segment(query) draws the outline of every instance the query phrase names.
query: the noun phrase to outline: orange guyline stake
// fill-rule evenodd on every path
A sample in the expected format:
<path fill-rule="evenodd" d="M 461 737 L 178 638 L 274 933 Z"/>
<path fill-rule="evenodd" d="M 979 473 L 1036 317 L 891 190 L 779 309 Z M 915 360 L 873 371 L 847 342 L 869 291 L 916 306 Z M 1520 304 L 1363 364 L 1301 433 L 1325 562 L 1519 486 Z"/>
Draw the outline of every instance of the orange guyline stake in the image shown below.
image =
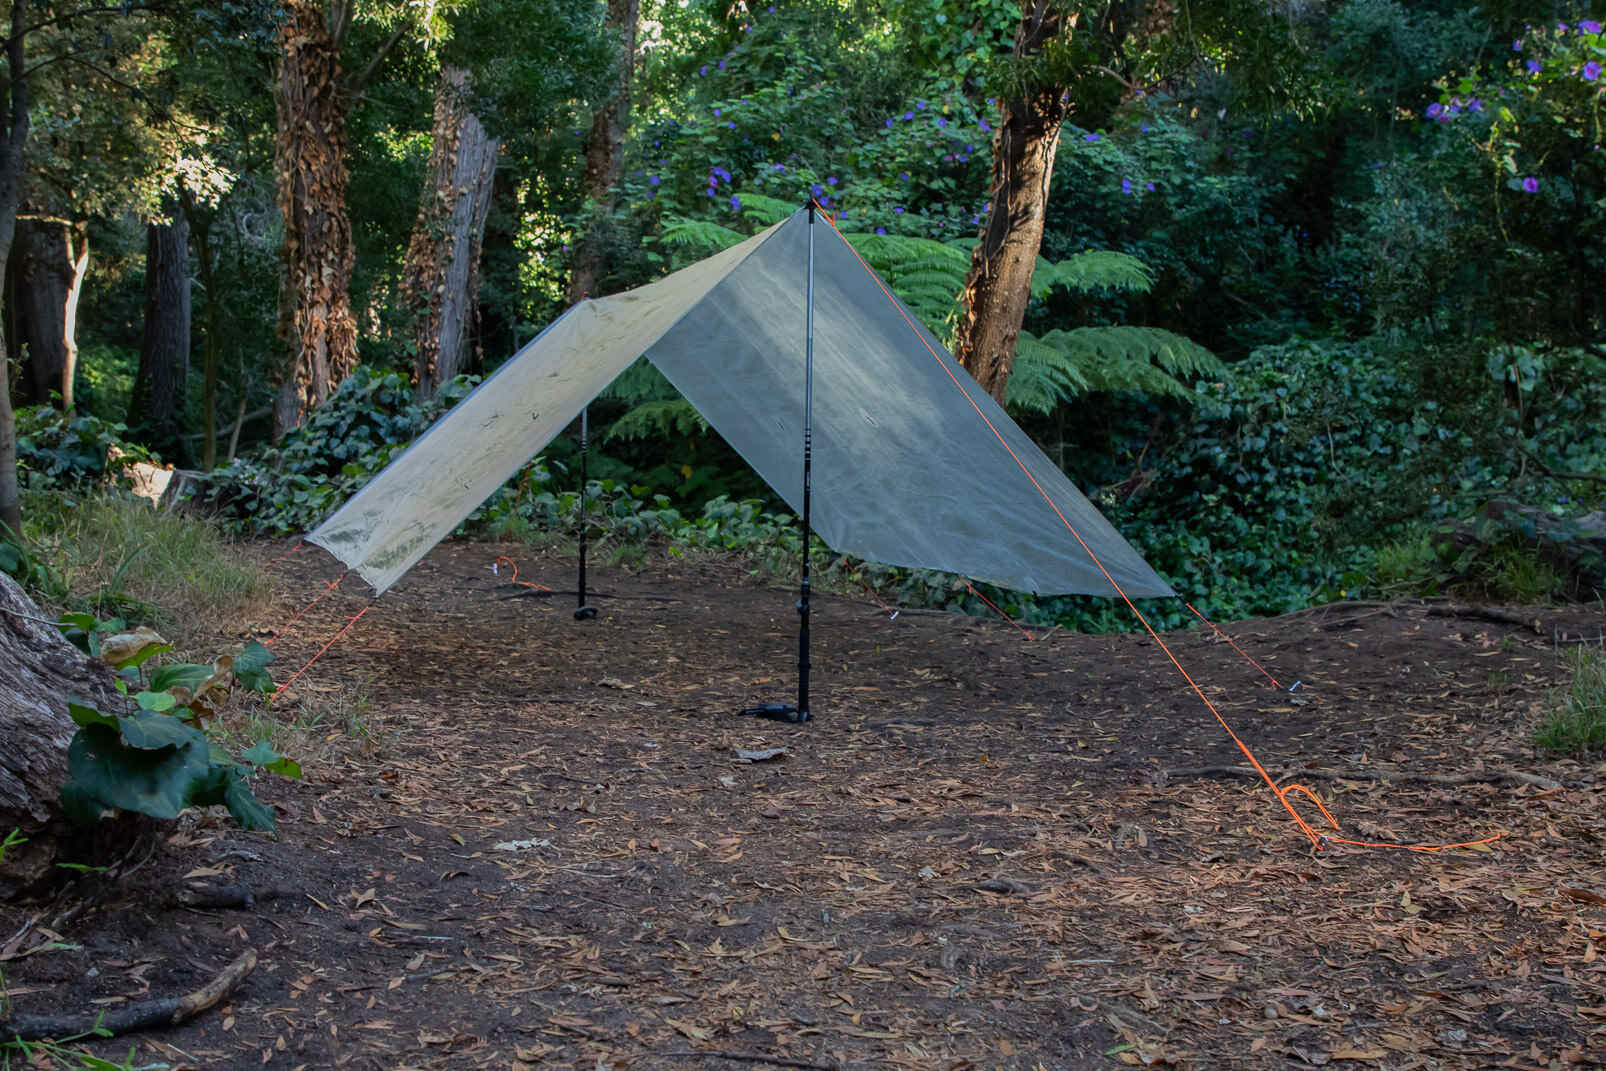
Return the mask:
<path fill-rule="evenodd" d="M 498 556 L 492 567 L 493 574 L 497 574 L 501 565 L 505 563 L 512 571 L 511 583 L 520 586 L 534 590 L 551 593 L 552 589 L 547 586 L 518 579 L 518 567 L 516 562 L 508 556 Z"/>
<path fill-rule="evenodd" d="M 1429 852 L 1493 842 L 1500 834 L 1479 840 L 1450 845 L 1403 845 L 1355 841 L 1329 837 L 1320 833 L 1303 818 L 1288 799 L 1289 792 L 1299 791 L 1315 801 L 1335 831 L 1339 824 L 1307 787 L 1296 784 L 1280 788 L 1244 742 L 1240 739 L 1217 708 L 1184 668 L 1151 624 L 1109 572 L 983 411 L 960 380 L 925 339 L 902 306 L 829 217 L 825 219 L 839 235 L 922 344 L 1043 498 L 1115 591 L 1261 777 L 1300 830 L 1317 850 L 1322 850 L 1331 842 L 1363 847 L 1380 847 Z"/>

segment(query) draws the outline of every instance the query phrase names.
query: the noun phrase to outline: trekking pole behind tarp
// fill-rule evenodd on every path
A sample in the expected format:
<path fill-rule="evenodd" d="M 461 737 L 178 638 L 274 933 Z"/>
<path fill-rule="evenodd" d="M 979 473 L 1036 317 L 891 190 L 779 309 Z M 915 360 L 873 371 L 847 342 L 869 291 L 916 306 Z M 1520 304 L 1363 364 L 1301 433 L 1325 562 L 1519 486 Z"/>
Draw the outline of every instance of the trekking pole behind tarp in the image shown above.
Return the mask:
<path fill-rule="evenodd" d="M 793 723 L 807 722 L 811 716 L 809 706 L 810 646 L 810 574 L 809 547 L 811 535 L 812 421 L 814 354 L 814 230 L 816 205 L 811 198 L 808 207 L 808 241 L 806 303 L 802 502 L 802 555 L 800 594 L 796 607 L 800 618 L 797 705 L 793 706 L 777 702 L 768 702 L 742 710 L 740 714 Z"/>
<path fill-rule="evenodd" d="M 587 620 L 597 617 L 597 609 L 587 604 L 587 584 L 586 571 L 588 518 L 587 513 L 588 489 L 588 406 L 582 409 L 580 443 L 580 480 L 578 548 L 577 606 L 573 615 L 576 620 Z"/>

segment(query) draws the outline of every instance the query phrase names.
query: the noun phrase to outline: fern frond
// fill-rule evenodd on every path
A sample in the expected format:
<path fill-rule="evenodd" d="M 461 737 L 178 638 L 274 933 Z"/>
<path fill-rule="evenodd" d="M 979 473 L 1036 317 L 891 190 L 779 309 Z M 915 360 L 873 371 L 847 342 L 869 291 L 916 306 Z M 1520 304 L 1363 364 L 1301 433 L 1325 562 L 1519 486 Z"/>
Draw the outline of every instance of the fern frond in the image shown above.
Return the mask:
<path fill-rule="evenodd" d="M 788 218 L 799 209 L 799 205 L 795 202 L 782 200 L 760 194 L 743 191 L 740 195 L 743 216 L 763 226 L 767 226 Z"/>
<path fill-rule="evenodd" d="M 598 397 L 620 401 L 633 405 L 638 405 L 645 402 L 678 399 L 680 394 L 647 358 L 639 357 L 618 376 Z"/>
<path fill-rule="evenodd" d="M 1008 403 L 1046 413 L 1058 404 L 1086 392 L 1135 390 L 1185 399 L 1194 395 L 1183 379 L 1206 375 L 1226 375 L 1227 368 L 1212 352 L 1178 334 L 1163 329 L 1137 326 L 1104 326 L 1051 331 L 1040 337 L 1021 331 L 1014 368 L 1006 392 Z"/>
<path fill-rule="evenodd" d="M 1155 274 L 1142 260 L 1122 252 L 1094 250 L 1079 253 L 1055 264 L 1039 257 L 1032 278 L 1033 297 L 1044 298 L 1053 288 L 1061 286 L 1078 293 L 1088 293 L 1100 290 L 1111 290 L 1143 293 L 1152 288 Z"/>
<path fill-rule="evenodd" d="M 1089 380 L 1073 355 L 1039 339 L 1025 330 L 1018 337 L 1015 361 L 1006 389 L 1006 404 L 1047 414 L 1063 401 L 1090 390 Z"/>
<path fill-rule="evenodd" d="M 970 254 L 952 244 L 912 236 L 853 233 L 845 236 L 870 266 L 890 284 L 895 294 L 937 335 L 944 335 L 944 326 L 953 314 L 970 266 Z"/>
<path fill-rule="evenodd" d="M 605 437 L 605 441 L 663 438 L 676 434 L 689 435 L 706 432 L 710 426 L 690 403 L 681 398 L 645 402 L 628 412 L 614 423 Z"/>
<path fill-rule="evenodd" d="M 663 228 L 660 239 L 665 245 L 679 252 L 688 253 L 700 258 L 716 253 L 744 241 L 748 235 L 708 220 L 696 220 L 683 217 L 670 217 Z"/>

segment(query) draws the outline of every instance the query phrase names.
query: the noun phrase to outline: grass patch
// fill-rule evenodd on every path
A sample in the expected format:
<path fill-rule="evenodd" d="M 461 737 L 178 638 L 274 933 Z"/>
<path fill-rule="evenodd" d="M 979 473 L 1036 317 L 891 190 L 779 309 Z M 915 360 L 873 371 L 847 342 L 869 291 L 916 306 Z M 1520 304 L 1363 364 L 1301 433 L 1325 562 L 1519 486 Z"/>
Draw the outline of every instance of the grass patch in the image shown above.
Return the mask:
<path fill-rule="evenodd" d="M 1606 754 L 1606 651 L 1580 647 L 1569 653 L 1573 674 L 1571 685 L 1552 694 L 1553 708 L 1535 731 L 1535 742 L 1544 751 L 1553 755 L 1586 758 Z"/>
<path fill-rule="evenodd" d="M 88 611 L 102 617 L 118 616 L 157 627 L 183 646 L 228 629 L 242 617 L 266 609 L 272 590 L 266 571 L 234 552 L 217 526 L 208 520 L 160 511 L 144 500 L 114 489 L 80 495 L 32 494 L 24 501 L 24 531 L 31 555 L 43 566 L 47 579 L 35 594 L 66 609 Z"/>

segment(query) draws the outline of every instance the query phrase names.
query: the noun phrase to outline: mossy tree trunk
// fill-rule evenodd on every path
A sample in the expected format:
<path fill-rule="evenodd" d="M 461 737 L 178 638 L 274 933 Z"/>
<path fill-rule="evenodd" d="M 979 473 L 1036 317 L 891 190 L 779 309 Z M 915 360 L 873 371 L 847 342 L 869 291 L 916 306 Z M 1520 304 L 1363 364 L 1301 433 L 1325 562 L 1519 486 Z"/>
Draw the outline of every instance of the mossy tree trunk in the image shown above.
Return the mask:
<path fill-rule="evenodd" d="M 419 215 L 412 232 L 404 269 L 404 291 L 414 316 L 415 376 L 419 397 L 430 398 L 441 385 L 470 367 L 470 328 L 477 310 L 481 254 L 500 144 L 468 109 L 469 74 L 464 68 L 447 67 L 442 70 L 435 103 L 432 150 Z"/>
<path fill-rule="evenodd" d="M 619 31 L 621 42 L 617 91 L 596 111 L 586 145 L 586 161 L 582 180 L 584 193 L 592 215 L 592 227 L 577 246 L 567 299 L 571 305 L 588 296 L 593 296 L 607 269 L 606 244 L 599 230 L 613 209 L 614 190 L 622 174 L 624 133 L 631 104 L 631 89 L 638 35 L 639 0 L 608 0 L 607 25 Z"/>
<path fill-rule="evenodd" d="M 348 186 L 346 116 L 350 103 L 342 91 L 338 44 L 319 5 L 308 0 L 288 0 L 279 33 L 280 56 L 276 89 L 277 123 L 275 177 L 285 229 L 279 315 L 281 337 L 288 343 L 289 359 L 275 402 L 275 439 L 300 424 L 309 409 L 319 404 L 358 364 L 355 322 L 348 293 L 354 262 L 354 248 L 346 198 Z"/>

